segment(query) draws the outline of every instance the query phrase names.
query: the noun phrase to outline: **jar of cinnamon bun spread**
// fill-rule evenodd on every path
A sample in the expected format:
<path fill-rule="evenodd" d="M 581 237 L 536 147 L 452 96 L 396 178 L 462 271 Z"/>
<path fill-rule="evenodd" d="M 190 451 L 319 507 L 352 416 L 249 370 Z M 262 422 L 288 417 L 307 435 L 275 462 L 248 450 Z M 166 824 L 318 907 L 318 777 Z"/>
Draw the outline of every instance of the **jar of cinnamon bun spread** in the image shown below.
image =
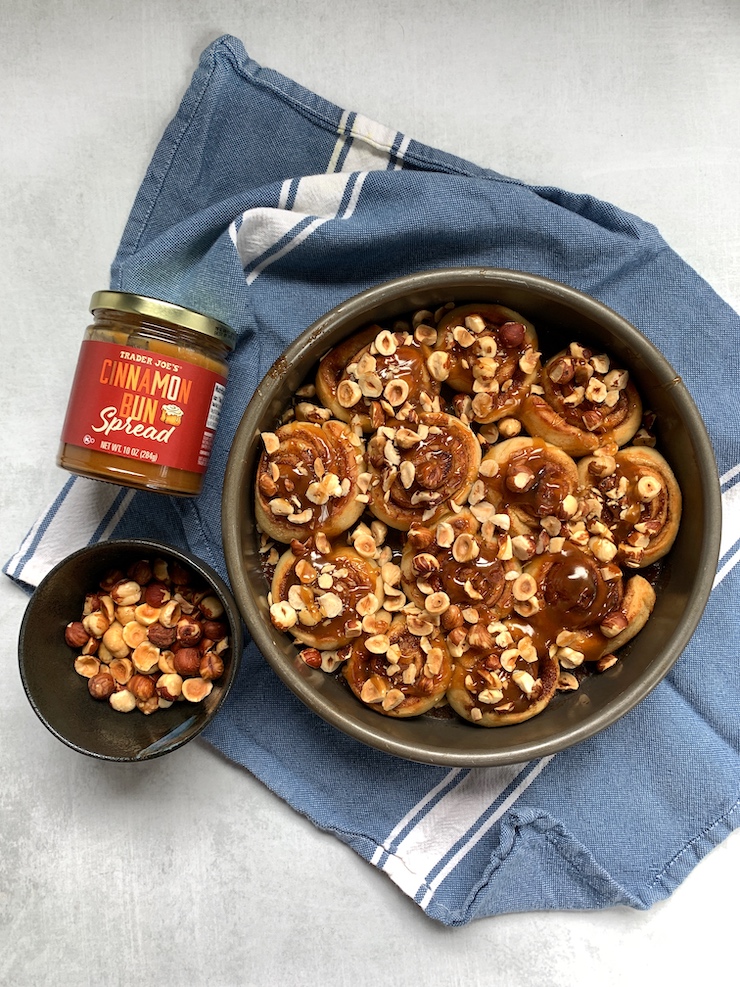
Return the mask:
<path fill-rule="evenodd" d="M 222 322 L 176 304 L 131 293 L 100 291 L 93 295 L 90 308 L 95 320 L 85 331 L 62 434 L 57 464 L 75 474 L 131 487 L 187 497 L 197 495 L 201 489 L 224 396 L 228 370 L 226 358 L 237 342 L 235 332 Z"/>

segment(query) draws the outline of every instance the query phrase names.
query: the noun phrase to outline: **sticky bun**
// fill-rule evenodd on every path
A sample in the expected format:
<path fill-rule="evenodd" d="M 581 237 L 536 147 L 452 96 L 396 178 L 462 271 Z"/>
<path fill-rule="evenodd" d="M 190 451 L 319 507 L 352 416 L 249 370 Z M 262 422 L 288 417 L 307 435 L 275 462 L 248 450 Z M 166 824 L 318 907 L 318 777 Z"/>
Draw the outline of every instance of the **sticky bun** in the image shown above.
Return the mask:
<path fill-rule="evenodd" d="M 575 457 L 587 455 L 608 441 L 622 447 L 635 435 L 642 421 L 642 402 L 628 371 L 613 363 L 609 355 L 595 352 L 574 341 L 545 364 L 540 379 L 542 394 L 532 392 L 522 401 L 519 417 L 530 435 L 543 438 Z"/>
<path fill-rule="evenodd" d="M 258 464 L 255 498 L 255 510 L 258 527 L 273 539 L 286 544 L 295 539 L 303 540 L 320 529 L 329 539 L 349 528 L 362 514 L 365 505 L 357 498 L 361 493 L 358 482 L 365 468 L 364 443 L 344 422 L 331 420 L 321 424 L 293 421 L 281 426 L 275 433 L 262 433 L 264 448 Z"/>

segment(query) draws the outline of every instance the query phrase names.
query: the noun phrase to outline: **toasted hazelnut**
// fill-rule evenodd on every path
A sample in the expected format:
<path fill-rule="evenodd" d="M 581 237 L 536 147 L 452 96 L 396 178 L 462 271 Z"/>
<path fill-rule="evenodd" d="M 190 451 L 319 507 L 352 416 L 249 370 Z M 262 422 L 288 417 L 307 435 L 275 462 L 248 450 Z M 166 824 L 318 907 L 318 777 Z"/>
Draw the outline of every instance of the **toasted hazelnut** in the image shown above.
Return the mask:
<path fill-rule="evenodd" d="M 207 619 L 212 620 L 218 620 L 224 613 L 224 606 L 218 597 L 213 594 L 208 594 L 198 602 L 198 608 L 203 616 Z"/>
<path fill-rule="evenodd" d="M 131 678 L 134 673 L 134 666 L 132 661 L 127 658 L 121 659 L 114 659 L 107 668 L 114 679 L 117 685 L 125 685 Z"/>
<path fill-rule="evenodd" d="M 476 539 L 470 533 L 462 532 L 455 540 L 452 546 L 452 554 L 454 559 L 459 563 L 471 561 L 477 557 L 480 550 Z"/>
<path fill-rule="evenodd" d="M 156 682 L 155 687 L 156 692 L 159 697 L 171 702 L 176 700 L 181 695 L 182 691 L 183 680 L 181 676 L 176 674 L 164 674 L 159 677 Z"/>
<path fill-rule="evenodd" d="M 145 588 L 144 593 L 144 602 L 149 606 L 155 608 L 161 608 L 171 597 L 170 591 L 164 583 L 157 581 L 149 583 Z"/>
<path fill-rule="evenodd" d="M 132 651 L 130 656 L 134 666 L 138 672 L 147 674 L 155 670 L 158 666 L 158 662 L 160 653 L 160 649 L 149 641 L 146 640 L 142 642 Z"/>
<path fill-rule="evenodd" d="M 100 667 L 100 662 L 94 655 L 79 655 L 75 660 L 74 665 L 75 671 L 82 676 L 89 679 L 98 674 Z"/>
<path fill-rule="evenodd" d="M 135 620 L 131 620 L 123 626 L 122 637 L 124 642 L 130 650 L 136 649 L 139 645 L 148 640 L 147 628 Z"/>
<path fill-rule="evenodd" d="M 207 681 L 199 677 L 195 678 L 189 678 L 183 681 L 182 690 L 183 697 L 188 701 L 194 703 L 200 702 L 210 694 L 213 688 L 213 681 Z"/>
<path fill-rule="evenodd" d="M 146 699 L 136 699 L 135 701 L 137 709 L 145 715 L 150 715 L 158 710 L 163 703 L 166 709 L 166 701 L 163 700 L 156 694 Z"/>
<path fill-rule="evenodd" d="M 521 573 L 513 583 L 512 590 L 515 599 L 519 601 L 526 601 L 534 597 L 537 591 L 537 583 L 534 577 L 528 573 Z"/>
<path fill-rule="evenodd" d="M 83 619 L 82 624 L 88 635 L 97 638 L 102 638 L 110 625 L 110 621 L 106 615 L 100 610 L 96 610 L 87 615 Z"/>
<path fill-rule="evenodd" d="M 157 622 L 147 627 L 147 635 L 150 642 L 160 648 L 168 648 L 176 641 L 176 627 L 164 627 L 161 623 Z"/>
<path fill-rule="evenodd" d="M 526 330 L 523 324 L 515 322 L 507 322 L 498 328 L 498 337 L 504 347 L 508 349 L 516 348 L 521 346 L 525 338 Z"/>
<path fill-rule="evenodd" d="M 619 611 L 615 611 L 605 617 L 600 626 L 600 630 L 603 635 L 608 638 L 614 638 L 624 630 L 628 625 L 627 617 Z"/>
<path fill-rule="evenodd" d="M 88 679 L 88 689 L 91 695 L 94 699 L 101 700 L 108 699 L 115 690 L 115 682 L 112 676 L 107 672 L 99 672 Z"/>
<path fill-rule="evenodd" d="M 148 675 L 140 674 L 136 674 L 127 682 L 127 688 L 133 695 L 135 699 L 144 701 L 153 697 L 156 691 L 154 679 Z"/>
<path fill-rule="evenodd" d="M 207 652 L 202 656 L 199 667 L 199 671 L 200 677 L 208 681 L 218 680 L 224 674 L 224 662 L 219 654 L 212 650 Z"/>
<path fill-rule="evenodd" d="M 220 621 L 210 620 L 205 620 L 202 625 L 203 635 L 213 640 L 219 641 L 228 635 L 228 628 L 226 624 Z"/>
<path fill-rule="evenodd" d="M 126 606 L 138 603 L 141 598 L 141 586 L 132 579 L 118 581 L 110 590 L 110 595 L 114 602 L 118 606 Z"/>
<path fill-rule="evenodd" d="M 145 559 L 140 559 L 132 564 L 127 571 L 126 575 L 132 580 L 136 582 L 142 587 L 149 583 L 153 577 L 153 570 L 149 561 Z"/>
<path fill-rule="evenodd" d="M 168 628 L 176 626 L 183 612 L 183 607 L 179 601 L 171 599 L 165 602 L 160 610 L 159 623 L 163 626 Z"/>
<path fill-rule="evenodd" d="M 71 647 L 76 649 L 81 648 L 86 645 L 91 635 L 88 632 L 84 625 L 81 621 L 74 621 L 67 624 L 65 631 L 65 641 Z"/>
<path fill-rule="evenodd" d="M 134 619 L 146 627 L 151 625 L 158 621 L 161 608 L 152 606 L 145 602 L 134 607 Z"/>
<path fill-rule="evenodd" d="M 175 672 L 174 659 L 174 652 L 166 649 L 161 651 L 158 660 L 157 666 L 160 672 L 164 674 L 171 674 Z"/>
<path fill-rule="evenodd" d="M 195 646 L 202 637 L 202 629 L 200 623 L 192 617 L 188 616 L 184 616 L 178 621 L 175 629 L 177 640 L 187 647 Z"/>
<path fill-rule="evenodd" d="M 106 593 L 109 593 L 113 586 L 124 579 L 125 575 L 123 571 L 115 568 L 111 568 L 104 574 L 99 583 L 100 588 Z"/>
<path fill-rule="evenodd" d="M 114 613 L 115 620 L 124 626 L 128 623 L 136 620 L 136 605 L 128 605 L 124 606 L 116 606 Z"/>
<path fill-rule="evenodd" d="M 448 632 L 463 625 L 464 619 L 460 607 L 455 604 L 451 604 L 441 615 L 441 625 L 443 629 Z"/>
<path fill-rule="evenodd" d="M 425 607 L 428 612 L 432 614 L 443 614 L 450 608 L 450 599 L 447 593 L 439 591 L 426 596 Z"/>
<path fill-rule="evenodd" d="M 197 648 L 182 648 L 175 652 L 173 661 L 174 667 L 177 673 L 184 677 L 199 675 L 200 663 L 201 657 Z"/>
<path fill-rule="evenodd" d="M 109 695 L 109 703 L 115 711 L 127 713 L 133 711 L 136 707 L 136 700 L 134 696 L 127 688 Z"/>
<path fill-rule="evenodd" d="M 124 640 L 123 635 L 123 626 L 115 620 L 108 628 L 103 636 L 102 641 L 105 646 L 114 657 L 127 657 L 130 651 L 129 647 Z"/>

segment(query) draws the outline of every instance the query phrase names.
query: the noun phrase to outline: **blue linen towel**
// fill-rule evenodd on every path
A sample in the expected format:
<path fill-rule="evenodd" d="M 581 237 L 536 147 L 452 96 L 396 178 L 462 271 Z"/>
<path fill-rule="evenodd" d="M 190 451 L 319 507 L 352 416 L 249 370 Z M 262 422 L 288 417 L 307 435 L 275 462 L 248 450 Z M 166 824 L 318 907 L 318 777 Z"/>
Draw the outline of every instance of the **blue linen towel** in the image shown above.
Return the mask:
<path fill-rule="evenodd" d="M 740 411 L 736 372 L 740 320 L 666 244 L 653 226 L 591 196 L 525 184 L 431 148 L 332 104 L 252 60 L 236 38 L 224 37 L 209 46 L 144 178 L 112 268 L 111 287 L 169 299 L 222 319 L 239 332 L 218 435 L 201 497 L 188 502 L 71 477 L 3 570 L 21 585 L 32 588 L 59 559 L 80 546 L 106 538 L 148 534 L 188 548 L 226 575 L 220 535 L 220 498 L 224 469 L 235 428 L 256 385 L 282 349 L 310 323 L 341 300 L 391 277 L 429 268 L 480 265 L 519 269 L 555 278 L 595 296 L 632 321 L 660 348 L 684 379 L 707 423 L 719 464 L 724 508 L 722 555 L 707 611 L 692 641 L 668 677 L 646 700 L 602 734 L 554 757 L 503 768 L 455 770 L 411 763 L 367 748 L 321 721 L 294 698 L 251 644 L 247 645 L 238 682 L 205 738 L 228 757 L 243 765 L 316 825 L 333 833 L 384 872 L 432 918 L 453 926 L 487 915 L 539 909 L 592 909 L 621 904 L 643 909 L 670 894 L 698 861 L 737 825 L 740 739 L 737 587 L 740 553 L 740 442 L 736 426 Z"/>

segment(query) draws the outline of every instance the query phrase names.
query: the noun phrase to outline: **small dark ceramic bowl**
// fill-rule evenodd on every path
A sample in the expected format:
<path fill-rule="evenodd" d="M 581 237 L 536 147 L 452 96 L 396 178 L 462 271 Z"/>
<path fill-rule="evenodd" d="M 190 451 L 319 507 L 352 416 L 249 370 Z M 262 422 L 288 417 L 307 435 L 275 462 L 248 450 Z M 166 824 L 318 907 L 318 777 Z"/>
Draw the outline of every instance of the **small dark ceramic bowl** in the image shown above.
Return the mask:
<path fill-rule="evenodd" d="M 238 669 L 242 648 L 242 624 L 237 606 L 227 586 L 211 567 L 189 554 L 159 542 L 139 539 L 104 542 L 76 551 L 51 570 L 35 590 L 24 614 L 19 639 L 19 662 L 22 681 L 29 700 L 40 720 L 58 739 L 80 753 L 110 761 L 144 761 L 178 749 L 199 734 L 211 720 L 228 693 Z M 213 692 L 200 703 L 180 702 L 147 716 L 137 710 L 127 713 L 115 712 L 106 701 L 95 701 L 88 693 L 87 680 L 74 670 L 75 651 L 66 644 L 64 634 L 67 623 L 80 619 L 86 594 L 95 589 L 106 572 L 113 568 L 125 569 L 142 558 L 151 560 L 158 558 L 178 562 L 192 570 L 195 580 L 209 586 L 223 603 L 232 647 L 224 654 L 225 674 L 214 682 Z"/>
<path fill-rule="evenodd" d="M 276 362 L 256 390 L 237 431 L 226 473 L 223 501 L 223 537 L 230 580 L 241 611 L 258 647 L 286 685 L 310 708 L 334 726 L 370 746 L 408 759 L 441 765 L 480 766 L 514 763 L 560 751 L 601 731 L 631 709 L 661 681 L 685 648 L 702 614 L 711 589 L 719 552 L 721 509 L 718 478 L 713 453 L 702 419 L 681 379 L 656 348 L 633 325 L 598 301 L 569 287 L 535 275 L 500 269 L 464 268 L 423 272 L 383 284 L 346 300 L 308 328 Z M 330 348 L 366 324 L 392 319 L 419 308 L 433 309 L 449 300 L 498 302 L 519 312 L 535 324 L 545 358 L 574 339 L 607 350 L 629 368 L 647 407 L 657 414 L 657 445 L 672 465 L 684 495 L 683 516 L 677 542 L 659 570 L 656 607 L 646 627 L 621 653 L 624 659 L 603 674 L 588 676 L 577 693 L 558 694 L 543 713 L 517 726 L 481 729 L 461 720 L 425 716 L 408 720 L 384 717 L 363 706 L 341 682 L 304 664 L 292 639 L 272 629 L 266 600 L 268 588 L 259 565 L 259 533 L 255 530 L 253 487 L 262 431 L 274 429 L 292 394 L 313 373 L 317 360 Z"/>

